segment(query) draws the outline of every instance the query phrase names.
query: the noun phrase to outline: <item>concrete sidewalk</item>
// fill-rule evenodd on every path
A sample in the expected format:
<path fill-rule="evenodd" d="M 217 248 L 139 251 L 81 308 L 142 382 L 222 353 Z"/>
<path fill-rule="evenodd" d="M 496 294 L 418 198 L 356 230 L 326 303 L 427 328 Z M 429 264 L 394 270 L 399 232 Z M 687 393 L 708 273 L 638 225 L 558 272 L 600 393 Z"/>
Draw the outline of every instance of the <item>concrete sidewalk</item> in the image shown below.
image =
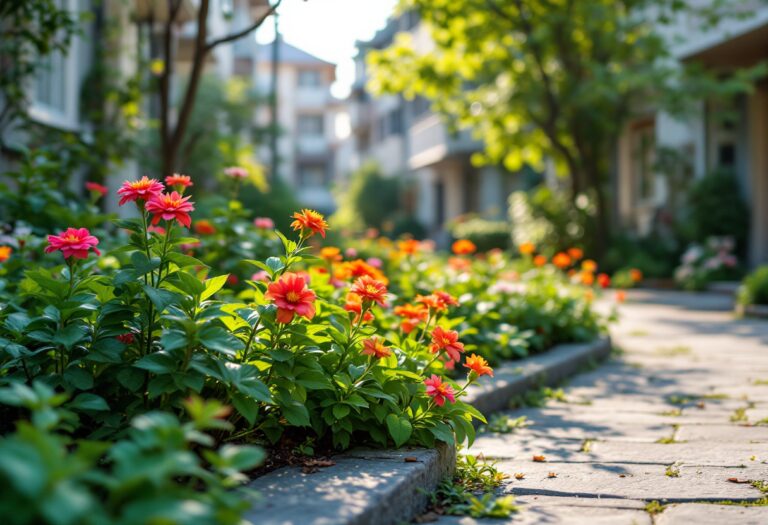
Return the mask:
<path fill-rule="evenodd" d="M 623 354 L 594 371 L 576 377 L 565 389 L 567 402 L 550 401 L 545 408 L 531 408 L 509 412 L 514 417 L 525 415 L 532 425 L 508 434 L 484 434 L 469 452 L 496 459 L 498 467 L 511 476 L 501 492 L 515 494 L 522 510 L 507 523 L 632 524 L 768 524 L 768 506 L 724 505 L 716 502 L 749 502 L 768 497 L 768 321 L 734 320 L 727 295 L 633 291 L 621 309 L 621 321 L 613 327 L 612 336 Z M 505 521 L 444 517 L 437 522 L 442 525 L 499 524 Z M 547 462 L 533 462 L 533 455 L 543 455 Z M 764 481 L 764 494 L 757 485 Z M 658 500 L 662 506 L 649 505 Z"/>

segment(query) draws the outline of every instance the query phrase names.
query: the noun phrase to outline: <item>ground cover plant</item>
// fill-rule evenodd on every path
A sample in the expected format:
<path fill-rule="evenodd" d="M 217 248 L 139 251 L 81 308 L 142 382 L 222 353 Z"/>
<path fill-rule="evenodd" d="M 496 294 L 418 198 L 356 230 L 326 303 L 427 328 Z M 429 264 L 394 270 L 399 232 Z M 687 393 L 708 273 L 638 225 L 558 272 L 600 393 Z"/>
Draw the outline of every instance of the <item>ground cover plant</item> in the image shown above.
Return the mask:
<path fill-rule="evenodd" d="M 472 419 L 485 420 L 480 413 L 460 400 L 469 384 L 493 372 L 484 359 L 471 354 L 459 364 L 465 349 L 444 313 L 459 302 L 447 294 L 426 310 L 433 319 L 418 338 L 397 338 L 369 323 L 390 301 L 385 275 L 349 273 L 342 282 L 326 271 L 324 260 L 311 254 L 310 242 L 325 236 L 327 225 L 322 215 L 308 209 L 294 213 L 293 240 L 270 230 L 282 250 L 264 260 L 248 259 L 255 273 L 245 289 L 227 290 L 229 275 L 216 273 L 192 254 L 198 239 L 189 235 L 195 205 L 187 191 L 193 182 L 186 176 L 171 176 L 164 183 L 148 178 L 125 182 L 118 192 L 121 205 L 135 207 L 138 217 L 114 222 L 119 230 L 110 243 L 75 225 L 49 236 L 37 251 L 7 247 L 2 254 L 6 268 L 0 310 L 0 410 L 2 417 L 0 447 L 16 452 L 2 455 L 0 477 L 9 489 L 0 499 L 6 508 L 22 497 L 30 505 L 16 522 L 129 522 L 139 511 L 175 522 L 235 522 L 244 501 L 226 490 L 244 478 L 238 472 L 256 467 L 263 458 L 262 447 L 297 446 L 303 451 L 343 449 L 354 443 L 390 445 L 472 442 L 475 432 Z M 457 382 L 442 375 L 446 361 L 461 367 L 467 374 Z M 54 512 L 59 499 L 76 506 L 64 519 Z M 207 495 L 197 502 L 198 490 Z"/>

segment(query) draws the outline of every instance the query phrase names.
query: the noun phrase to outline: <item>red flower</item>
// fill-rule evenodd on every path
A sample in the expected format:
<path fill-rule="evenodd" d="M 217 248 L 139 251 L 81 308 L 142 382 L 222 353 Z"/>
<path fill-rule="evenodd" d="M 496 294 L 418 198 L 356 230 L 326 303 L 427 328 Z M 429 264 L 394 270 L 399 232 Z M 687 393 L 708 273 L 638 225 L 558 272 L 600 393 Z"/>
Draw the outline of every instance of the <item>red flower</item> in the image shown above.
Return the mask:
<path fill-rule="evenodd" d="M 474 373 L 477 376 L 490 375 L 488 376 L 493 377 L 493 370 L 488 364 L 486 360 L 480 356 L 474 355 L 476 354 L 472 354 L 467 358 L 466 358 L 464 366 L 470 370 L 470 374 Z"/>
<path fill-rule="evenodd" d="M 295 220 L 290 224 L 294 231 L 301 231 L 302 236 L 306 236 L 308 237 L 314 234 L 320 234 L 324 239 L 328 225 L 324 219 L 323 215 L 315 211 L 307 209 L 304 209 L 300 212 L 295 212 L 292 216 Z"/>
<path fill-rule="evenodd" d="M 438 299 L 445 307 L 450 306 L 458 306 L 459 304 L 458 300 L 454 297 L 448 293 L 443 291 L 438 290 L 433 292 L 433 293 Z"/>
<path fill-rule="evenodd" d="M 99 240 L 94 236 L 90 235 L 89 229 L 83 228 L 77 229 L 73 228 L 69 228 L 58 235 L 48 235 L 48 241 L 49 245 L 45 248 L 45 253 L 50 253 L 56 251 L 61 251 L 65 259 L 72 257 L 83 259 L 87 258 L 89 250 L 92 249 L 98 255 L 102 254 L 95 246 L 99 245 Z"/>
<path fill-rule="evenodd" d="M 611 282 L 610 276 L 604 273 L 600 273 L 597 277 L 597 281 L 598 285 L 602 288 L 606 288 L 610 286 Z"/>
<path fill-rule="evenodd" d="M 391 356 L 391 350 L 385 346 L 385 342 L 378 337 L 374 337 L 364 340 L 363 343 L 364 347 L 362 353 L 365 355 L 370 355 L 380 359 Z"/>
<path fill-rule="evenodd" d="M 351 289 L 351 292 L 356 294 L 364 301 L 375 302 L 384 307 L 387 292 L 387 288 L 385 284 L 376 280 L 369 276 L 363 276 L 356 280 Z"/>
<path fill-rule="evenodd" d="M 355 313 L 353 323 L 357 323 L 362 312 L 362 299 L 356 294 L 350 292 L 347 296 L 344 308 L 346 311 Z M 370 311 L 366 311 L 363 321 L 365 322 L 369 322 L 375 319 L 374 315 Z"/>
<path fill-rule="evenodd" d="M 459 255 L 468 255 L 474 253 L 477 249 L 476 245 L 472 241 L 465 239 L 461 239 L 456 241 L 452 245 L 452 250 L 454 254 Z"/>
<path fill-rule="evenodd" d="M 205 219 L 200 220 L 195 222 L 194 226 L 194 230 L 197 234 L 204 235 L 211 235 L 216 233 L 216 229 L 213 224 L 209 221 Z"/>
<path fill-rule="evenodd" d="M 433 398 L 436 405 L 439 406 L 443 406 L 446 399 L 452 403 L 455 402 L 455 393 L 453 389 L 450 385 L 445 384 L 439 376 L 433 374 L 430 378 L 424 380 L 424 384 L 426 385 L 426 394 Z"/>
<path fill-rule="evenodd" d="M 265 297 L 275 303 L 278 308 L 277 317 L 278 322 L 284 324 L 291 322 L 295 314 L 311 320 L 315 314 L 315 308 L 314 303 L 316 296 L 314 292 L 308 288 L 306 282 L 303 277 L 295 273 L 284 273 L 276 282 L 269 284 Z"/>
<path fill-rule="evenodd" d="M 116 335 L 117 340 L 123 343 L 124 344 L 129 345 L 133 343 L 135 338 L 133 333 L 128 332 L 128 333 L 121 334 L 117 336 Z"/>
<path fill-rule="evenodd" d="M 441 326 L 436 326 L 431 333 L 432 339 L 432 343 L 430 346 L 431 353 L 437 353 L 443 349 L 453 361 L 459 361 L 460 357 L 460 354 L 464 352 L 464 344 L 458 341 L 458 332 L 451 330 L 444 330 Z"/>
<path fill-rule="evenodd" d="M 137 181 L 125 181 L 117 193 L 122 196 L 119 202 L 120 207 L 127 202 L 140 200 L 143 201 L 148 201 L 153 197 L 161 193 L 164 189 L 163 185 L 155 179 L 149 179 L 145 176 Z"/>
<path fill-rule="evenodd" d="M 237 179 L 243 179 L 248 177 L 249 174 L 246 168 L 236 166 L 225 168 L 224 173 L 229 177 Z"/>
<path fill-rule="evenodd" d="M 574 247 L 567 249 L 567 254 L 569 255 L 572 260 L 576 261 L 582 259 L 584 254 L 583 250 L 579 248 Z"/>
<path fill-rule="evenodd" d="M 102 197 L 108 193 L 108 188 L 105 186 L 98 183 L 89 181 L 85 183 L 85 187 L 88 191 L 99 193 Z"/>
<path fill-rule="evenodd" d="M 174 174 L 166 177 L 165 180 L 166 185 L 170 187 L 176 185 L 178 190 L 183 191 L 183 189 L 194 185 L 191 180 L 190 176 L 174 173 Z"/>
<path fill-rule="evenodd" d="M 162 193 L 155 195 L 147 202 L 146 207 L 147 211 L 154 214 L 152 221 L 153 225 L 157 224 L 161 219 L 168 221 L 175 219 L 184 226 L 189 227 L 191 223 L 191 219 L 189 212 L 194 210 L 193 202 L 188 202 L 190 196 L 184 197 L 174 190 L 171 194 Z"/>
<path fill-rule="evenodd" d="M 272 219 L 268 217 L 256 217 L 253 222 L 255 227 L 261 229 L 274 229 L 275 225 Z"/>

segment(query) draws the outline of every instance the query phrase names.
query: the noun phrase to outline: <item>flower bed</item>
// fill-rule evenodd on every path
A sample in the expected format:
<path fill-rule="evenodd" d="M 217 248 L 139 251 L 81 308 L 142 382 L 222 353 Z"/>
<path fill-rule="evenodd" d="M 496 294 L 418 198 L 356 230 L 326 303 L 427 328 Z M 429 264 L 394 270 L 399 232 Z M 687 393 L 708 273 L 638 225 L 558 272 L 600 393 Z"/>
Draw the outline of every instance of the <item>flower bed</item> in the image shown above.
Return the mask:
<path fill-rule="evenodd" d="M 4 488 L 0 510 L 23 507 L 23 512 L 1 512 L 13 516 L 11 523 L 135 523 L 135 516 L 187 523 L 236 523 L 244 505 L 235 487 L 264 460 L 264 447 L 276 458 L 312 455 L 360 444 L 391 446 L 473 442 L 475 420 L 485 420 L 477 410 L 463 402 L 467 386 L 494 372 L 488 364 L 541 351 L 559 342 L 590 340 L 602 331 L 603 321 L 591 311 L 589 296 L 552 265 L 535 266 L 529 257 L 515 262 L 497 251 L 479 259 L 468 241 L 453 246 L 458 255 L 447 262 L 431 253 L 428 244 L 408 240 L 394 245 L 382 239 L 360 243 L 358 254 L 321 244 L 328 226 L 321 214 L 306 209 L 294 214 L 291 239 L 271 229 L 265 217 L 251 223 L 236 200 L 206 219 L 191 220 L 195 205 L 187 192 L 193 181 L 176 175 L 162 183 L 148 178 L 124 183 L 118 192 L 121 205 L 135 207 L 138 218 L 118 220 L 98 231 L 73 225 L 42 243 L 32 235 L 14 237 L 0 252 L 0 426 L 0 475 Z M 241 172 L 227 171 L 236 196 Z M 361 252 L 375 249 L 379 251 L 363 260 Z"/>

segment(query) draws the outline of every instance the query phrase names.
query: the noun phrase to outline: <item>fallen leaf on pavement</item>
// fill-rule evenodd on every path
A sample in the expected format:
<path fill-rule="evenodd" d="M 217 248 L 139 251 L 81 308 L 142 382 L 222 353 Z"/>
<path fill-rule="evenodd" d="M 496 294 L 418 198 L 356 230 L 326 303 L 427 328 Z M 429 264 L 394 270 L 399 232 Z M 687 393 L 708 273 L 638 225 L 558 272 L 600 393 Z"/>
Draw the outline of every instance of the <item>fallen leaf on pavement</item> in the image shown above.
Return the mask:
<path fill-rule="evenodd" d="M 536 462 L 546 462 L 546 460 L 545 456 L 541 455 L 534 455 L 533 457 L 533 461 Z"/>
<path fill-rule="evenodd" d="M 734 477 L 732 477 L 727 479 L 728 482 L 742 484 L 747 484 L 753 482 L 750 480 L 741 479 Z"/>
<path fill-rule="evenodd" d="M 520 480 L 524 479 L 525 478 L 525 474 L 523 473 L 515 473 L 514 475 L 515 479 Z"/>

